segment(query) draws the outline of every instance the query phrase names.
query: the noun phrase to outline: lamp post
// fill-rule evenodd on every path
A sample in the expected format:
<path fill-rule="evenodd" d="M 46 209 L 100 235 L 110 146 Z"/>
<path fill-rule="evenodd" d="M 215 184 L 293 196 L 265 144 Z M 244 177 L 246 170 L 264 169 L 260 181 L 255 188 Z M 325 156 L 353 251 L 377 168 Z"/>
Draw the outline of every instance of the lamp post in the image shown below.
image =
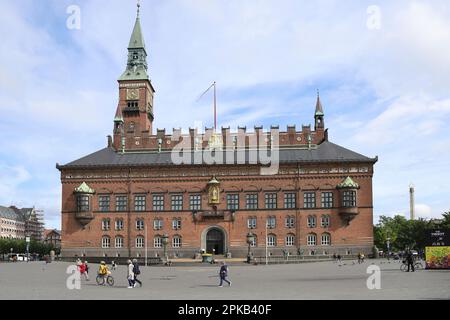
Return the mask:
<path fill-rule="evenodd" d="M 162 239 L 164 250 L 164 258 L 167 263 L 167 252 L 166 252 L 168 241 L 169 236 L 166 234 L 165 233 L 162 237 Z"/>
<path fill-rule="evenodd" d="M 145 241 L 144 239 L 145 243 L 145 266 L 149 265 L 148 264 L 148 255 L 147 238 L 147 225 L 145 220 L 144 224 L 145 234 Z"/>
<path fill-rule="evenodd" d="M 251 245 L 254 241 L 255 237 L 253 233 L 252 234 L 251 232 L 247 234 L 248 253 L 247 256 L 247 263 L 250 263 L 251 261 L 252 256 L 251 249 Z"/>
<path fill-rule="evenodd" d="M 389 236 L 386 240 L 387 248 L 387 250 L 388 262 L 390 258 L 390 242 L 391 238 Z"/>
<path fill-rule="evenodd" d="M 27 264 L 29 261 L 29 250 L 30 240 L 30 236 L 26 236 L 26 248 L 27 260 Z"/>

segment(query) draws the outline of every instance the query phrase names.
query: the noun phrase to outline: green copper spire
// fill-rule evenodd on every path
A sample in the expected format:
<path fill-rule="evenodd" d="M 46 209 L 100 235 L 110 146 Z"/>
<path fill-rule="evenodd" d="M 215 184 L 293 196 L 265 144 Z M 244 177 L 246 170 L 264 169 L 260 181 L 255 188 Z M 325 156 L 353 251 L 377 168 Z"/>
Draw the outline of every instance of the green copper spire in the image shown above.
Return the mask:
<path fill-rule="evenodd" d="M 131 36 L 129 44 L 128 49 L 136 49 L 141 48 L 145 49 L 145 44 L 144 39 L 142 33 L 140 21 L 140 5 L 138 2 L 137 16 L 135 24 L 132 35 Z"/>
<path fill-rule="evenodd" d="M 138 3 L 136 20 L 132 34 L 130 40 L 128 47 L 128 55 L 127 68 L 118 80 L 148 80 L 149 78 L 147 72 L 147 56 L 144 39 L 141 27 L 140 18 L 140 4 Z"/>
<path fill-rule="evenodd" d="M 322 104 L 321 105 L 319 90 L 317 92 L 317 100 L 316 105 L 315 116 L 323 116 L 324 114 Z"/>

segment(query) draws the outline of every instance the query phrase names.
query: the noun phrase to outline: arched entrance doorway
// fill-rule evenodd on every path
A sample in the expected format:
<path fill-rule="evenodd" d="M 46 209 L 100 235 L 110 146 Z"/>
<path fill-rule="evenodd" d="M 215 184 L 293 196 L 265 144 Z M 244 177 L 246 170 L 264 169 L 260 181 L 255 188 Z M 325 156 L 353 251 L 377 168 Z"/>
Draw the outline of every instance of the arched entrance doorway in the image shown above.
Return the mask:
<path fill-rule="evenodd" d="M 222 254 L 224 254 L 225 243 L 225 236 L 222 230 L 221 230 L 217 228 L 212 228 L 207 232 L 206 237 L 206 249 L 207 253 Z"/>

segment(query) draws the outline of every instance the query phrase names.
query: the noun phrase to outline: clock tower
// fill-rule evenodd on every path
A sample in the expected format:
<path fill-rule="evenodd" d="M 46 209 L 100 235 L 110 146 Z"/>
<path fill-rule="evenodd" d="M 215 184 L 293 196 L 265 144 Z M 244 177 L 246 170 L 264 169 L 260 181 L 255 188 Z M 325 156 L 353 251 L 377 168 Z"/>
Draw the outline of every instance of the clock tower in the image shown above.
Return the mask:
<path fill-rule="evenodd" d="M 124 151 L 142 148 L 142 141 L 152 135 L 152 124 L 154 119 L 153 108 L 153 99 L 155 91 L 148 76 L 147 53 L 141 27 L 140 18 L 140 4 L 138 4 L 137 11 L 137 16 L 133 31 L 128 46 L 128 56 L 126 69 L 118 80 L 119 86 L 119 101 L 114 121 L 114 145 L 115 149 Z"/>

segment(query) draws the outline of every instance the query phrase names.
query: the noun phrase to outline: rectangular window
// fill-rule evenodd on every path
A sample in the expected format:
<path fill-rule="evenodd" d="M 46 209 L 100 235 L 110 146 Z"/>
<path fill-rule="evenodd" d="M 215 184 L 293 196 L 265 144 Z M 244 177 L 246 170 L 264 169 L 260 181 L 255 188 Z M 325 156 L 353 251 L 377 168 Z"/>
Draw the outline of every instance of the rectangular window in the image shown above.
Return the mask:
<path fill-rule="evenodd" d="M 110 211 L 110 196 L 99 196 L 99 211 L 105 212 Z"/>
<path fill-rule="evenodd" d="M 276 209 L 277 207 L 277 194 L 275 193 L 266 193 L 265 196 L 265 205 L 266 209 Z"/>
<path fill-rule="evenodd" d="M 183 196 L 181 195 L 172 195 L 171 198 L 171 210 L 174 211 L 181 211 L 183 208 Z"/>
<path fill-rule="evenodd" d="M 145 211 L 146 209 L 146 199 L 145 195 L 136 195 L 135 198 L 135 211 Z"/>
<path fill-rule="evenodd" d="M 322 208 L 332 208 L 333 206 L 333 193 L 331 192 L 322 192 L 321 195 L 321 204 Z"/>
<path fill-rule="evenodd" d="M 267 220 L 267 227 L 270 229 L 274 229 L 276 226 L 276 217 L 268 217 Z"/>
<path fill-rule="evenodd" d="M 77 208 L 78 212 L 88 212 L 89 210 L 89 196 L 87 195 L 78 195 L 77 198 Z"/>
<path fill-rule="evenodd" d="M 227 209 L 230 210 L 238 210 L 239 208 L 239 194 L 227 194 Z"/>
<path fill-rule="evenodd" d="M 180 230 L 181 228 L 181 223 L 182 223 L 181 219 L 176 218 L 178 219 L 173 219 L 172 222 L 172 229 L 176 230 Z"/>
<path fill-rule="evenodd" d="M 284 196 L 284 208 L 289 209 L 295 209 L 296 207 L 296 193 L 285 193 Z"/>
<path fill-rule="evenodd" d="M 316 206 L 315 192 L 305 192 L 304 195 L 304 208 L 315 208 Z"/>
<path fill-rule="evenodd" d="M 190 195 L 189 201 L 190 209 L 191 210 L 201 210 L 201 195 Z"/>
<path fill-rule="evenodd" d="M 247 219 L 248 227 L 248 229 L 256 229 L 257 223 L 257 218 L 255 217 L 251 217 Z"/>
<path fill-rule="evenodd" d="M 163 220 L 159 219 L 155 219 L 153 222 L 154 231 L 155 230 L 161 230 L 163 227 Z"/>
<path fill-rule="evenodd" d="M 153 199 L 152 197 L 153 203 L 152 202 L 153 207 L 153 211 L 164 211 L 164 195 L 153 195 Z"/>
<path fill-rule="evenodd" d="M 258 209 L 258 194 L 247 194 L 246 197 L 246 209 Z"/>
<path fill-rule="evenodd" d="M 127 196 L 116 196 L 116 211 L 127 211 Z"/>
<path fill-rule="evenodd" d="M 356 207 L 356 192 L 354 191 L 344 191 L 343 194 L 343 207 Z"/>

